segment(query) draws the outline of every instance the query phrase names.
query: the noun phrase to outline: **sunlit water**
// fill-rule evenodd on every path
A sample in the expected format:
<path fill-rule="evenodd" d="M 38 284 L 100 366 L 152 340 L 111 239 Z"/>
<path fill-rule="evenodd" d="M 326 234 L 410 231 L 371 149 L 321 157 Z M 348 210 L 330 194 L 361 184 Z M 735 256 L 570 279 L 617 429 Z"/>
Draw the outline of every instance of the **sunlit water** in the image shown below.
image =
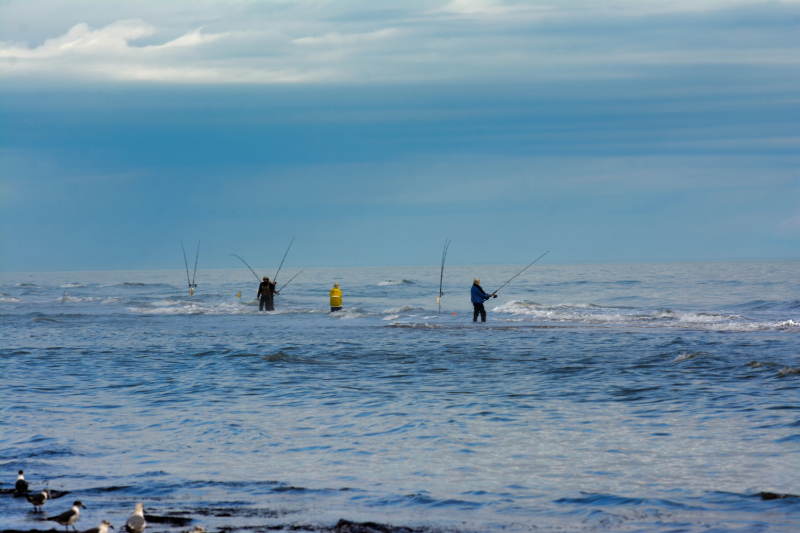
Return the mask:
<path fill-rule="evenodd" d="M 47 529 L 58 526 L 41 518 L 64 511 L 77 498 L 85 504 L 77 529 L 89 529 L 105 519 L 120 528 L 138 500 L 145 503 L 152 531 L 184 531 L 199 523 L 209 530 L 326 529 L 343 519 L 411 527 L 465 530 L 785 531 L 800 531 L 800 497 L 765 500 L 758 493 L 800 494 L 800 263 L 794 262 L 621 265 L 535 265 L 488 303 L 489 322 L 473 324 L 468 292 L 474 276 L 490 291 L 517 272 L 519 266 L 448 267 L 441 314 L 437 305 L 439 268 L 307 269 L 277 297 L 275 313 L 258 313 L 255 278 L 248 270 L 198 271 L 196 292 L 190 298 L 183 271 L 8 274 L 2 276 L 2 486 L 10 490 L 21 468 L 35 491 L 48 488 L 72 493 L 48 502 L 43 513 L 5 491 L 0 512 L 3 529 Z M 327 292 L 335 281 L 342 285 L 345 311 L 330 315 Z M 278 286 L 298 271 L 285 268 Z"/>

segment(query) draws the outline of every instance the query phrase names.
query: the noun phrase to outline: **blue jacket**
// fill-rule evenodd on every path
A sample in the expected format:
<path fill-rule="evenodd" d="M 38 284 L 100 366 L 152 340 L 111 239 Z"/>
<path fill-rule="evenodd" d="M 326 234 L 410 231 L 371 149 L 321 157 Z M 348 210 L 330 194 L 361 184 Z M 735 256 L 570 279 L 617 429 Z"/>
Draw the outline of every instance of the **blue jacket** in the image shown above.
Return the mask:
<path fill-rule="evenodd" d="M 471 291 L 471 299 L 472 303 L 482 303 L 492 297 L 491 295 L 484 292 L 482 288 L 478 284 L 473 284 Z"/>

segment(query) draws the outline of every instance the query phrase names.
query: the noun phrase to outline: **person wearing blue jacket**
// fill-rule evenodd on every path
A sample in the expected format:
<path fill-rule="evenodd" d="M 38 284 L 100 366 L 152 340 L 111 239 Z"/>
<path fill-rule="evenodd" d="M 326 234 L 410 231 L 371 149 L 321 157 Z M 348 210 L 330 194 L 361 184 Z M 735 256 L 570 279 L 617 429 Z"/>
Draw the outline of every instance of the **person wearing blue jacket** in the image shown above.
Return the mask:
<path fill-rule="evenodd" d="M 471 292 L 471 299 L 474 309 L 473 318 L 473 322 L 477 322 L 478 315 L 480 314 L 482 322 L 486 322 L 486 313 L 483 302 L 493 297 L 497 298 L 496 294 L 487 294 L 480 285 L 480 279 L 475 277 Z"/>

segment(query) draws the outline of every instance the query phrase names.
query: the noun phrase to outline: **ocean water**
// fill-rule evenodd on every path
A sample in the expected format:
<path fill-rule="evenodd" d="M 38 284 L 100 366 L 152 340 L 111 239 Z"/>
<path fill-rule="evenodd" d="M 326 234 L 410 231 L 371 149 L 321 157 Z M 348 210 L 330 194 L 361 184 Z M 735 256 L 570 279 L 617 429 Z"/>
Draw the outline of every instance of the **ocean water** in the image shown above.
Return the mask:
<path fill-rule="evenodd" d="M 43 518 L 66 510 L 76 498 L 86 505 L 77 527 L 86 530 L 106 518 L 119 529 L 138 501 L 144 502 L 152 531 L 185 531 L 198 524 L 210 531 L 542 531 L 800 531 L 800 457 L 800 263 L 794 262 L 589 265 L 536 264 L 487 304 L 489 322 L 473 324 L 468 289 L 476 275 L 490 291 L 512 276 L 520 266 L 447 267 L 441 313 L 436 303 L 438 267 L 307 269 L 276 298 L 276 312 L 260 314 L 254 299 L 258 282 L 248 270 L 199 270 L 195 295 L 189 296 L 183 271 L 2 274 L 0 293 L 2 367 L 0 517 L 4 531 L 58 528 Z M 49 488 L 55 497 L 40 514 L 10 490 L 21 468 L 34 491 Z M 345 310 L 329 314 L 328 291 L 335 281 L 342 285 Z M 300 269 L 288 267 L 281 274 L 279 286 Z"/>

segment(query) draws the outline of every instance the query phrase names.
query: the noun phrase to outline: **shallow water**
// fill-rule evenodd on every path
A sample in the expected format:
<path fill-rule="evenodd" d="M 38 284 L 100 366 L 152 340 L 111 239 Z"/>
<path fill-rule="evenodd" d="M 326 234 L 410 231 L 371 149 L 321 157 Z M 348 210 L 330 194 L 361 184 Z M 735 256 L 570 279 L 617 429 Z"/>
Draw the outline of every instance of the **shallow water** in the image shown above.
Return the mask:
<path fill-rule="evenodd" d="M 209 529 L 330 528 L 340 520 L 453 530 L 599 529 L 645 531 L 800 531 L 800 497 L 765 500 L 758 493 L 800 494 L 800 263 L 792 262 L 621 265 L 535 265 L 488 303 L 489 322 L 472 324 L 468 290 L 475 274 L 490 291 L 514 274 L 519 266 L 448 267 L 441 315 L 436 303 L 439 268 L 307 269 L 276 298 L 276 313 L 258 313 L 255 278 L 248 270 L 198 271 L 196 295 L 189 297 L 183 271 L 3 274 L 0 295 L 2 318 L 2 490 L 12 487 L 17 469 L 24 469 L 34 491 L 46 487 L 72 493 L 45 504 L 46 515 L 64 511 L 75 498 L 85 502 L 78 529 L 87 529 L 107 518 L 119 528 L 138 500 L 145 503 L 153 531 L 183 531 L 198 523 Z M 50 529 L 26 501 L 4 493 L 0 516 L 4 529 Z M 326 293 L 334 281 L 343 286 L 345 311 L 329 314 Z M 280 275 L 279 286 L 298 271 L 290 268 Z"/>

